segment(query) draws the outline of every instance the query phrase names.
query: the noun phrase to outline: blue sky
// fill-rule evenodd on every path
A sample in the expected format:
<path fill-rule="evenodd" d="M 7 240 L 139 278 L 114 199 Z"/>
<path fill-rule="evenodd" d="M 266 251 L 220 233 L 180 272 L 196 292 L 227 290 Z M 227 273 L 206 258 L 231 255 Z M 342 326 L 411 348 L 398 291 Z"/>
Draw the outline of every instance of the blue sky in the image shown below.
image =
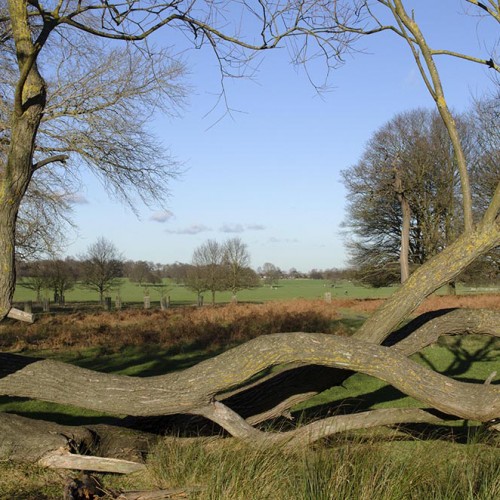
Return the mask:
<path fill-rule="evenodd" d="M 170 195 L 167 214 L 138 205 L 139 219 L 126 207 L 109 199 L 97 181 L 86 177 L 82 196 L 85 202 L 74 206 L 78 233 L 69 236 L 68 255 L 79 255 L 101 235 L 111 240 L 127 258 L 166 263 L 191 260 L 193 250 L 209 238 L 221 241 L 233 237 L 240 237 L 248 246 L 254 269 L 268 261 L 286 270 L 292 267 L 305 271 L 315 268 L 343 267 L 347 258 L 340 226 L 345 214 L 345 191 L 340 181 L 340 172 L 358 160 L 370 135 L 397 113 L 417 107 L 432 107 L 433 103 L 417 73 L 415 63 L 405 43 L 394 35 L 383 34 L 362 39 L 356 47 L 360 52 L 346 58 L 345 65 L 330 74 L 328 92 L 318 95 L 303 71 L 290 65 L 285 49 L 266 53 L 255 79 L 226 81 L 227 99 L 233 112 L 219 121 L 225 110 L 223 106 L 215 107 L 220 86 L 216 62 L 208 50 L 193 51 L 185 54 L 190 73 L 188 82 L 192 89 L 187 106 L 180 117 L 157 116 L 151 123 L 152 130 L 183 165 L 184 175 L 169 184 Z M 414 3 L 416 19 L 433 47 L 463 51 L 478 56 L 486 56 L 484 46 L 491 47 L 498 36 L 498 26 L 462 15 L 465 2 L 454 0 L 421 0 Z M 448 102 L 455 110 L 466 110 L 474 97 L 479 97 L 492 86 L 487 69 L 467 62 L 442 58 L 439 63 Z M 311 74 L 321 80 L 322 68 L 318 65 L 311 68 Z"/>

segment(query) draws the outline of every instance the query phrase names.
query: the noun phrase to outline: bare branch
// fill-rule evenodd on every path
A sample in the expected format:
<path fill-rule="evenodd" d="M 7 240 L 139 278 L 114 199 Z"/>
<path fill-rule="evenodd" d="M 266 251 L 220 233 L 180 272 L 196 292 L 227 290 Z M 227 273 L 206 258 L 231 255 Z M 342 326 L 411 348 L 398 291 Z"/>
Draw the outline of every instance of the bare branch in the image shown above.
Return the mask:
<path fill-rule="evenodd" d="M 64 163 L 69 159 L 69 155 L 60 154 L 62 155 L 57 155 L 46 158 L 43 160 L 39 161 L 33 165 L 33 171 L 37 170 L 42 167 L 46 165 L 51 163 L 58 162 Z"/>
<path fill-rule="evenodd" d="M 454 57 L 476 63 L 485 65 L 490 68 L 496 70 L 494 71 L 500 72 L 500 67 L 491 57 L 488 59 L 483 59 L 475 57 L 469 55 L 447 50 L 431 50 L 432 55 L 446 55 Z"/>
<path fill-rule="evenodd" d="M 483 2 L 476 0 L 465 0 L 469 3 L 473 4 L 481 9 L 486 12 L 498 22 L 500 22 L 500 4 L 499 4 L 493 0 L 487 0 L 489 5 Z"/>

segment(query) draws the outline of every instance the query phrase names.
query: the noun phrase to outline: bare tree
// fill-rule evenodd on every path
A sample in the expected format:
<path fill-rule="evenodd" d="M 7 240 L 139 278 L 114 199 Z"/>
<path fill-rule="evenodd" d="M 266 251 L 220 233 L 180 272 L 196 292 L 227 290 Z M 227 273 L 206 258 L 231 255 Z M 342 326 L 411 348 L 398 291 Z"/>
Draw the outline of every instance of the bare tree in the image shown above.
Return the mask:
<path fill-rule="evenodd" d="M 209 283 L 207 279 L 208 272 L 203 266 L 197 265 L 184 265 L 183 268 L 183 276 L 181 280 L 187 288 L 193 291 L 197 294 L 197 299 L 198 305 L 202 305 L 202 299 L 203 293 L 209 290 Z"/>
<path fill-rule="evenodd" d="M 227 283 L 226 288 L 230 290 L 234 297 L 241 290 L 259 286 L 259 280 L 257 275 L 250 267 L 250 255 L 246 244 L 239 238 L 230 238 L 223 245 L 223 261 L 226 268 L 226 279 Z"/>
<path fill-rule="evenodd" d="M 108 291 L 117 287 L 119 283 L 118 278 L 122 276 L 122 264 L 123 258 L 114 244 L 103 237 L 99 237 L 96 242 L 90 245 L 85 255 L 81 256 L 82 264 L 82 281 L 85 287 L 98 292 L 100 302 L 104 304 L 104 294 Z"/>
<path fill-rule="evenodd" d="M 26 263 L 25 263 L 23 271 L 20 275 L 19 283 L 25 288 L 32 290 L 36 293 L 36 300 L 39 304 L 42 299 L 42 291 L 47 288 L 48 275 L 46 261 L 35 261 Z"/>
<path fill-rule="evenodd" d="M 267 262 L 258 270 L 263 277 L 264 283 L 265 283 L 272 287 L 277 285 L 282 274 L 280 268 L 275 265 L 271 263 Z"/>
<path fill-rule="evenodd" d="M 65 295 L 66 292 L 74 288 L 77 280 L 77 276 L 74 268 L 71 262 L 59 258 L 55 258 L 51 260 L 45 261 L 46 269 L 46 277 L 47 281 L 46 288 L 52 290 L 54 302 L 64 303 Z"/>
<path fill-rule="evenodd" d="M 224 250 L 223 246 L 213 239 L 209 239 L 203 244 L 196 248 L 193 254 L 192 261 L 192 265 L 198 268 L 196 275 L 198 281 L 200 278 L 204 280 L 203 288 L 211 292 L 213 306 L 215 303 L 216 292 L 226 290 L 226 271 L 224 265 Z"/>

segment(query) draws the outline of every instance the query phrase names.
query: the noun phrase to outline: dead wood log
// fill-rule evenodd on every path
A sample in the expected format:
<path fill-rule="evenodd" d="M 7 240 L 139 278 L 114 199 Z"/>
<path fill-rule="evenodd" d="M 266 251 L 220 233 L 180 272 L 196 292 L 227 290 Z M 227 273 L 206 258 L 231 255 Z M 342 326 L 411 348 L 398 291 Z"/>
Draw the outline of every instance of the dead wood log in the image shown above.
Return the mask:
<path fill-rule="evenodd" d="M 46 467 L 104 472 L 122 473 L 126 474 L 144 469 L 143 463 L 118 458 L 124 455 L 124 448 L 128 451 L 138 446 L 139 448 L 147 442 L 151 444 L 156 441 L 152 436 L 137 432 L 105 425 L 91 426 L 68 426 L 40 420 L 34 420 L 12 414 L 0 413 L 0 459 L 37 463 Z M 80 452 L 104 452 L 111 456 L 104 457 L 80 454 Z M 114 447 L 109 446 L 108 440 L 114 441 Z M 105 445 L 100 444 L 104 441 Z"/>
<path fill-rule="evenodd" d="M 190 494 L 194 492 L 199 491 L 199 488 L 174 488 L 166 490 L 144 491 L 132 491 L 124 492 L 120 494 L 116 497 L 116 500 L 154 500 L 175 499 L 188 498 Z"/>
<path fill-rule="evenodd" d="M 445 413 L 460 417 L 484 422 L 500 417 L 500 387 L 493 385 L 482 385 L 459 382 L 432 371 L 408 359 L 395 349 L 368 343 L 354 339 L 322 334 L 302 333 L 288 333 L 262 336 L 183 371 L 145 379 L 96 372 L 50 360 L 28 362 L 20 356 L 9 354 L 0 354 L 0 394 L 25 397 L 78 406 L 99 411 L 140 416 L 182 413 L 193 413 L 211 403 L 217 394 L 243 383 L 269 367 L 291 363 L 315 364 L 362 372 L 387 382 L 406 394 Z"/>
<path fill-rule="evenodd" d="M 127 474 L 137 472 L 145 469 L 145 465 L 141 463 L 133 462 L 125 460 L 106 457 L 73 454 L 66 450 L 62 449 L 58 449 L 45 454 L 38 462 L 39 465 L 50 468 L 78 470 L 100 472 L 108 472 L 122 474 Z"/>
<path fill-rule="evenodd" d="M 62 426 L 56 423 L 30 419 L 12 414 L 0 413 L 0 459 L 7 458 L 14 461 L 21 461 L 36 462 L 41 459 L 47 454 L 56 450 L 76 451 L 80 448 L 92 449 L 95 438 L 93 433 L 85 427 Z"/>
<path fill-rule="evenodd" d="M 8 318 L 17 320 L 30 323 L 34 323 L 34 314 L 23 311 L 20 310 L 15 308 L 11 308 L 8 313 L 7 316 Z"/>

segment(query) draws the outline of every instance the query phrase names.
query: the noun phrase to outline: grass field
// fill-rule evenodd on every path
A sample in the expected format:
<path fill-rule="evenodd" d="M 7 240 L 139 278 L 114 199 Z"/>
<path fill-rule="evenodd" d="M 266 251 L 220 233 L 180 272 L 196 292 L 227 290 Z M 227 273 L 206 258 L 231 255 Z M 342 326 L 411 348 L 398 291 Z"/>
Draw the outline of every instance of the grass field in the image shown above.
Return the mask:
<path fill-rule="evenodd" d="M 371 299 L 376 298 L 388 298 L 397 288 L 396 286 L 379 288 L 364 287 L 347 281 L 337 282 L 333 287 L 331 281 L 323 280 L 301 279 L 289 280 L 281 280 L 276 287 L 264 286 L 252 289 L 240 291 L 237 295 L 239 302 L 252 302 L 283 301 L 295 299 L 323 299 L 326 293 L 330 293 L 332 298 Z M 126 279 L 121 279 L 119 287 L 109 292 L 109 296 L 114 300 L 118 294 L 124 303 L 142 303 L 144 295 L 144 289 Z M 172 304 L 194 304 L 196 300 L 196 294 L 183 286 L 164 280 L 168 287 L 166 294 L 170 296 Z M 98 301 L 98 292 L 88 290 L 78 285 L 73 290 L 66 292 L 66 303 Z M 35 293 L 19 284 L 16 289 L 14 300 L 19 303 L 36 299 Z M 465 287 L 459 284 L 457 288 L 457 294 L 491 292 L 495 290 L 493 286 L 480 289 Z M 227 303 L 231 301 L 231 293 L 227 292 L 216 293 L 216 302 L 221 303 Z M 149 288 L 152 304 L 158 305 L 160 300 L 160 294 L 153 288 Z M 210 293 L 204 293 L 206 304 L 211 300 Z M 446 289 L 444 288 L 437 293 L 445 295 Z M 46 290 L 43 295 L 50 299 L 50 295 Z"/>

